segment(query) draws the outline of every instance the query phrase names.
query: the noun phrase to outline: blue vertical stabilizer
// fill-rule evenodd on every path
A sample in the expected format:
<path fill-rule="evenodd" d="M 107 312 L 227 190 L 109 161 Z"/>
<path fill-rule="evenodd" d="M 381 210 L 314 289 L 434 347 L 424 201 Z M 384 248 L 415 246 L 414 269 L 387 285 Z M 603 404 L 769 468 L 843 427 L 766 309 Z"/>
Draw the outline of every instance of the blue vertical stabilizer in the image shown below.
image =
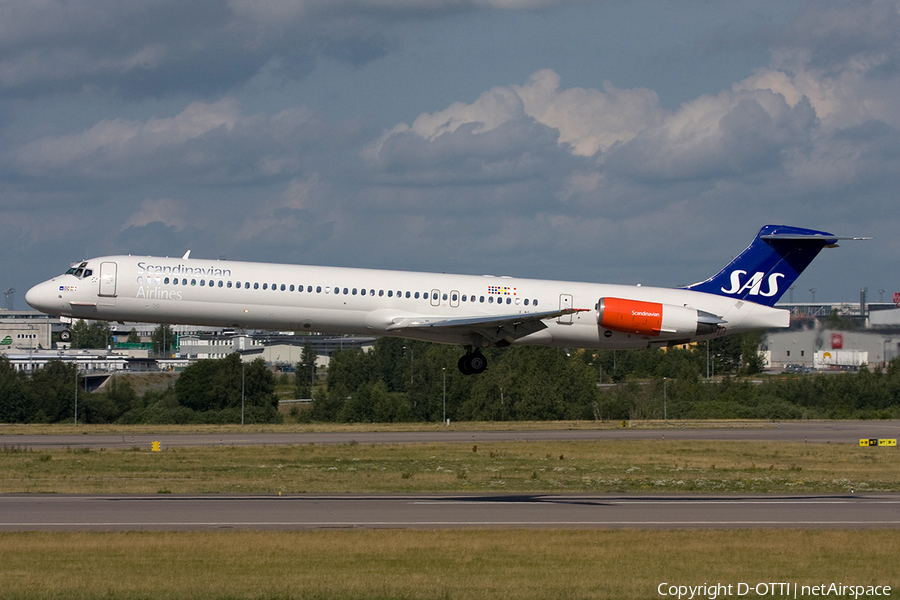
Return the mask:
<path fill-rule="evenodd" d="M 833 247 L 840 238 L 827 232 L 781 225 L 765 225 L 760 231 L 752 243 L 738 256 L 717 274 L 706 280 L 686 287 L 685 289 L 741 299 L 769 306 L 774 305 L 824 247 Z"/>

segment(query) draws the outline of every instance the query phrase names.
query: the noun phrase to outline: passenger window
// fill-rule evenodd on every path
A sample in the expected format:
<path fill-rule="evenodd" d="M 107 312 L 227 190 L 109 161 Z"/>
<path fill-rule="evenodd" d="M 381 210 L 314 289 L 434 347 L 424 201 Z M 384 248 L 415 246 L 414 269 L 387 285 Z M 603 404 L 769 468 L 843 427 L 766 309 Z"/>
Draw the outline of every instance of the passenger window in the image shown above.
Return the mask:
<path fill-rule="evenodd" d="M 371 288 L 369 292 L 371 296 L 374 296 L 375 295 L 375 291 L 376 290 L 372 289 Z"/>
<path fill-rule="evenodd" d="M 313 290 L 312 286 L 308 286 L 307 288 L 307 292 L 311 293 Z M 317 293 L 320 289 L 321 288 L 317 288 Z"/>
<path fill-rule="evenodd" d="M 285 291 L 286 287 L 285 284 L 281 284 L 280 289 L 281 291 Z M 293 288 L 293 286 L 290 287 Z"/>
<path fill-rule="evenodd" d="M 512 300 L 512 298 L 511 297 L 507 297 L 506 300 L 506 304 L 511 304 Z"/>
<path fill-rule="evenodd" d="M 457 294 L 453 294 L 451 300 L 454 302 L 456 302 L 458 298 Z"/>
<path fill-rule="evenodd" d="M 205 286 L 205 280 L 200 280 L 200 286 L 203 287 Z"/>
<path fill-rule="evenodd" d="M 335 287 L 334 289 L 334 293 L 336 294 L 340 294 L 340 289 L 339 287 Z M 327 288 L 326 289 L 327 291 Z"/>
<path fill-rule="evenodd" d="M 259 283 L 257 282 L 255 282 L 253 286 L 254 291 L 259 289 Z"/>
<path fill-rule="evenodd" d="M 346 295 L 348 294 L 348 288 L 344 288 L 343 290 L 343 294 Z"/>
<path fill-rule="evenodd" d="M 143 282 L 143 278 L 142 276 L 138 276 L 137 279 L 137 283 L 142 284 Z"/>
<path fill-rule="evenodd" d="M 220 288 L 223 287 L 223 281 L 221 280 L 219 280 L 216 286 Z"/>
<path fill-rule="evenodd" d="M 169 280 L 170 281 L 168 277 L 167 277 L 165 278 L 164 279 L 164 284 L 169 284 Z"/>
<path fill-rule="evenodd" d="M 529 299 L 525 299 L 524 301 L 524 305 L 527 306 L 529 305 Z"/>
<path fill-rule="evenodd" d="M 485 299 L 485 297 L 484 296 L 480 296 L 479 302 L 484 303 Z"/>
<path fill-rule="evenodd" d="M 392 297 L 393 297 L 393 291 L 389 289 L 387 294 L 389 298 Z"/>
<path fill-rule="evenodd" d="M 419 292 L 415 292 L 414 294 L 414 298 L 417 299 L 421 296 L 420 295 Z"/>
<path fill-rule="evenodd" d="M 267 283 L 263 283 L 262 288 L 263 290 L 267 290 L 268 289 L 268 285 Z"/>
<path fill-rule="evenodd" d="M 383 297 L 384 294 L 384 290 L 379 290 L 379 297 Z"/>
<path fill-rule="evenodd" d="M 232 287 L 232 283 L 233 282 L 229 281 L 227 283 L 227 288 L 231 289 L 230 288 Z"/>
<path fill-rule="evenodd" d="M 493 296 L 489 296 L 491 297 L 488 297 L 488 303 L 493 303 Z"/>
<path fill-rule="evenodd" d="M 538 301 L 536 298 L 533 302 L 533 305 L 536 306 L 538 305 Z"/>
<path fill-rule="evenodd" d="M 187 281 L 186 279 L 182 279 L 182 285 L 187 285 Z"/>
<path fill-rule="evenodd" d="M 408 290 L 405 295 L 406 298 L 410 298 L 411 294 Z"/>
<path fill-rule="evenodd" d="M 363 288 L 360 290 L 360 294 L 363 296 L 367 295 L 366 294 L 366 290 L 367 289 Z"/>
<path fill-rule="evenodd" d="M 294 284 L 290 284 L 289 289 L 289 291 L 293 292 L 295 288 Z"/>
<path fill-rule="evenodd" d="M 357 288 L 353 288 L 352 291 L 352 295 L 357 295 L 358 290 Z"/>
<path fill-rule="evenodd" d="M 316 292 L 319 293 L 321 293 L 322 289 L 321 286 L 317 286 L 316 288 Z"/>
<path fill-rule="evenodd" d="M 447 293 L 443 293 L 443 298 L 442 298 L 445 302 L 448 298 L 448 294 Z"/>

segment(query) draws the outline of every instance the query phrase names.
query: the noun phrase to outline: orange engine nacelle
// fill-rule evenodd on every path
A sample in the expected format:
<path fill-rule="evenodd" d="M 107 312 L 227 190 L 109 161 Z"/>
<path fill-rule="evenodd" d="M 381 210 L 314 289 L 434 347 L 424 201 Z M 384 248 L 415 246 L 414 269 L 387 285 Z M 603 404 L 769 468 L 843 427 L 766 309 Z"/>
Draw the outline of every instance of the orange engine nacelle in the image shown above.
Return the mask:
<path fill-rule="evenodd" d="M 707 312 L 682 306 L 618 298 L 600 298 L 598 305 L 598 324 L 604 328 L 621 332 L 648 336 L 673 335 L 706 335 L 715 333 L 723 320 L 717 316 Z"/>

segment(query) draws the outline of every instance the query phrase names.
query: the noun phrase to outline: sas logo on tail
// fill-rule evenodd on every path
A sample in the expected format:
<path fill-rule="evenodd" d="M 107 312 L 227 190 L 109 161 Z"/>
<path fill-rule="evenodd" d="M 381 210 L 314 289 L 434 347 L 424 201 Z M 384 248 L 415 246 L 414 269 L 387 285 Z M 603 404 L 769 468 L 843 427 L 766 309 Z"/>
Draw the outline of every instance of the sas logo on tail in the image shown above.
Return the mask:
<path fill-rule="evenodd" d="M 731 285 L 730 289 L 720 288 L 723 293 L 731 295 L 742 295 L 746 290 L 749 295 L 757 296 L 771 297 L 778 293 L 778 278 L 782 278 L 785 276 L 780 273 L 773 273 L 768 276 L 767 283 L 768 288 L 765 292 L 761 290 L 762 285 L 765 275 L 763 272 L 757 272 L 742 283 L 742 277 L 748 274 L 743 270 L 734 270 L 730 276 L 730 281 Z"/>

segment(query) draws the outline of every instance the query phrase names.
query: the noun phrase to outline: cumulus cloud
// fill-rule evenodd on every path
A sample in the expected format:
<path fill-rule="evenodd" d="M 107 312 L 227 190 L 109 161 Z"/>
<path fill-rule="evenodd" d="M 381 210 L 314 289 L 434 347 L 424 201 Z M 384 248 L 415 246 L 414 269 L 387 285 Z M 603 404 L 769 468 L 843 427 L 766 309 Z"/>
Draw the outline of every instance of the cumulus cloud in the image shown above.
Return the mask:
<path fill-rule="evenodd" d="M 62 180 L 129 182 L 152 180 L 163 176 L 180 182 L 229 183 L 250 182 L 289 177 L 319 158 L 307 150 L 316 146 L 321 153 L 329 148 L 331 139 L 341 136 L 340 129 L 325 134 L 311 112 L 302 108 L 286 110 L 273 115 L 246 115 L 236 100 L 225 98 L 214 103 L 194 102 L 173 117 L 148 119 L 143 121 L 119 119 L 103 120 L 82 131 L 60 135 L 49 135 L 25 144 L 13 152 L 15 165 L 21 175 Z"/>
<path fill-rule="evenodd" d="M 475 134 L 488 132 L 507 122 L 526 116 L 558 132 L 559 142 L 571 147 L 574 155 L 591 156 L 619 142 L 630 140 L 641 130 L 661 119 L 663 113 L 656 93 L 646 89 L 620 90 L 607 82 L 603 91 L 574 88 L 560 91 L 560 76 L 552 70 L 546 69 L 534 73 L 526 84 L 495 88 L 485 93 L 472 104 L 454 103 L 446 109 L 435 113 L 420 115 L 408 129 L 423 138 L 433 140 L 444 133 L 452 133 L 462 125 L 471 125 L 470 133 Z M 401 126 L 395 132 L 406 131 L 405 127 Z"/>

